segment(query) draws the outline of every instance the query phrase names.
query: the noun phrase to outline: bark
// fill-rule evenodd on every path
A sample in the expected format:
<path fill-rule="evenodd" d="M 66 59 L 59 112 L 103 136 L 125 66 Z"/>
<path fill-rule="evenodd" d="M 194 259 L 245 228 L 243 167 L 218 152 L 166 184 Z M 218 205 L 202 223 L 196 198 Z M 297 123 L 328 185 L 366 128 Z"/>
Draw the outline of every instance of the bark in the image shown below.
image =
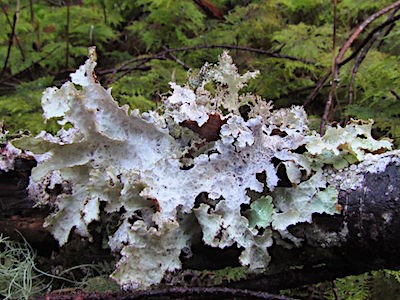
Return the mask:
<path fill-rule="evenodd" d="M 398 254 L 400 250 L 400 169 L 398 165 L 393 164 L 388 166 L 384 172 L 375 174 L 365 173 L 363 185 L 356 190 L 346 191 L 340 191 L 339 198 L 339 203 L 345 208 L 339 216 L 317 215 L 313 216 L 313 224 L 303 224 L 292 227 L 290 231 L 297 236 L 304 238 L 305 243 L 302 247 L 288 250 L 281 247 L 276 247 L 272 249 L 271 271 L 254 279 L 232 284 L 235 288 L 245 288 L 270 291 L 293 287 L 305 284 L 314 283 L 341 277 L 363 273 L 367 271 L 381 269 L 400 269 L 400 258 Z M 333 242 L 342 239 L 336 246 Z"/>
<path fill-rule="evenodd" d="M 339 202 L 343 209 L 341 213 L 333 216 L 327 215 L 314 215 L 312 224 L 300 224 L 290 227 L 289 231 L 295 236 L 304 240 L 300 247 L 285 248 L 285 238 L 280 245 L 276 245 L 269 249 L 272 259 L 268 271 L 248 279 L 224 285 L 235 288 L 263 291 L 274 291 L 360 273 L 370 270 L 386 268 L 395 269 L 400 268 L 400 204 L 400 166 L 392 162 L 382 173 L 365 173 L 363 184 L 355 190 L 339 191 Z M 86 263 L 111 257 L 109 252 L 101 248 L 101 239 L 95 237 L 95 243 L 90 243 L 77 237 L 72 237 L 72 245 L 59 249 L 55 240 L 42 226 L 44 218 L 50 210 L 46 207 L 36 208 L 27 196 L 26 187 L 29 181 L 30 172 L 36 163 L 31 157 L 24 156 L 15 160 L 14 170 L 6 172 L 0 170 L 0 234 L 4 234 L 16 239 L 21 239 L 21 234 L 41 256 L 48 256 L 53 252 L 52 256 L 57 264 L 68 259 L 68 264 Z M 240 251 L 234 248 L 218 250 L 196 244 L 193 248 L 194 256 L 183 263 L 185 269 L 214 269 L 238 265 L 237 257 Z"/>

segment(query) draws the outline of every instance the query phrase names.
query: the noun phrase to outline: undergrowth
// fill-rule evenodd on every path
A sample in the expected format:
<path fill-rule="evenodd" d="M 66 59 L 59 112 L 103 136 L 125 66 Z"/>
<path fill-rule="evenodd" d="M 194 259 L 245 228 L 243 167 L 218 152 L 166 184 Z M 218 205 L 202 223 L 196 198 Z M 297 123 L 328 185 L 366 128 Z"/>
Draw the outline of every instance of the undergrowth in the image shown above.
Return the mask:
<path fill-rule="evenodd" d="M 98 292 L 110 290 L 117 290 L 118 286 L 105 275 L 108 269 L 106 264 L 83 264 L 59 271 L 57 275 L 45 272 L 37 267 L 37 257 L 33 250 L 25 240 L 22 242 L 16 242 L 5 236 L 0 235 L 0 297 L 3 299 L 29 299 L 36 296 L 42 295 L 55 289 L 65 288 L 80 289 L 87 291 L 96 291 Z M 86 275 L 81 278 L 75 278 L 73 272 L 78 269 L 85 270 Z"/>
<path fill-rule="evenodd" d="M 0 254 L 0 295 L 6 299 L 28 299 L 33 295 L 41 293 L 46 289 L 46 285 L 42 275 L 35 265 L 35 256 L 27 243 L 17 243 L 2 235 L 0 235 L 0 245 L 1 249 Z"/>
<path fill-rule="evenodd" d="M 338 299 L 355 300 L 376 300 L 387 299 L 396 300 L 400 299 L 400 270 L 388 270 L 384 269 L 382 270 L 369 272 L 358 275 L 353 275 L 342 278 L 335 279 L 334 281 L 315 284 L 294 289 L 281 291 L 282 295 L 303 299 L 319 299 L 334 300 Z"/>

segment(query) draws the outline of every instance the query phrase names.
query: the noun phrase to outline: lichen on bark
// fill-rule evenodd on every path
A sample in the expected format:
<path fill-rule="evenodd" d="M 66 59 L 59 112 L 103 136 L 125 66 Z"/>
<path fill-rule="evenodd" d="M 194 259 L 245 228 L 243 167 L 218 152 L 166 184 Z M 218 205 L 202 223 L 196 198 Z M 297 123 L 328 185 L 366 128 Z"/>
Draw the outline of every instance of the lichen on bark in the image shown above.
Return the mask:
<path fill-rule="evenodd" d="M 61 129 L 55 136 L 44 132 L 35 137 L 28 137 L 13 141 L 15 146 L 34 152 L 39 164 L 33 169 L 30 186 L 31 196 L 54 207 L 54 211 L 46 220 L 46 225 L 61 245 L 67 243 L 71 231 L 91 239 L 88 225 L 94 221 L 100 221 L 100 210 L 110 213 L 119 212 L 121 217 L 119 228 L 108 238 L 111 250 L 122 253 L 112 277 L 126 289 L 138 289 L 159 283 L 166 273 L 181 268 L 180 257 L 182 251 L 189 253 L 190 244 L 200 236 L 206 245 L 222 248 L 234 246 L 243 249 L 238 261 L 251 271 L 258 272 L 266 269 L 270 260 L 268 249 L 274 242 L 273 231 L 290 238 L 287 227 L 300 222 L 311 222 L 313 213 L 337 213 L 337 187 L 330 182 L 324 170 L 331 167 L 342 168 L 365 159 L 369 152 L 391 150 L 391 143 L 386 140 L 378 141 L 372 138 L 369 126 L 355 120 L 345 127 L 328 128 L 324 137 L 308 129 L 306 113 L 301 106 L 272 110 L 272 105 L 259 97 L 239 92 L 257 73 L 252 71 L 241 76 L 227 52 L 223 52 L 217 65 L 208 65 L 200 71 L 207 75 L 189 79 L 197 82 L 196 87 L 182 86 L 172 83 L 173 93 L 165 98 L 164 113 L 131 111 L 127 106 L 120 107 L 108 91 L 97 82 L 94 69 L 96 65 L 95 49 L 91 47 L 88 59 L 61 88 L 50 88 L 45 91 L 42 100 L 45 119 L 58 118 L 61 125 L 68 125 L 68 130 Z M 245 105 L 251 109 L 247 115 L 241 113 L 240 108 Z M 213 87 L 212 92 L 206 88 L 210 83 Z M 301 242 L 293 237 L 293 244 Z"/>

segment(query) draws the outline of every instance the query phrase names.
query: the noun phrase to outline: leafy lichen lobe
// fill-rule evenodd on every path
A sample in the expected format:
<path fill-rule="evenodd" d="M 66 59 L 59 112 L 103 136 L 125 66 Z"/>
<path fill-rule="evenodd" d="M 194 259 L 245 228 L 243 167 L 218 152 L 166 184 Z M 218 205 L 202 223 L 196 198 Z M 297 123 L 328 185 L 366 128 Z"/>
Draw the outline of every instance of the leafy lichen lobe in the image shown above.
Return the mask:
<path fill-rule="evenodd" d="M 127 106 L 119 107 L 112 97 L 110 90 L 105 90 L 95 79 L 96 54 L 92 47 L 88 59 L 61 88 L 48 88 L 41 99 L 45 119 L 60 118 L 60 125 L 69 124 L 69 130 L 62 129 L 55 135 L 43 132 L 36 137 L 14 141 L 14 145 L 34 151 L 39 163 L 33 170 L 30 186 L 31 195 L 42 201 L 51 201 L 57 210 L 46 219 L 46 225 L 61 245 L 65 244 L 72 230 L 91 239 L 87 225 L 100 218 L 101 206 L 108 213 L 123 211 L 118 229 L 109 238 L 110 249 L 121 252 L 121 258 L 112 277 L 124 288 L 138 289 L 159 283 L 166 273 L 181 268 L 180 256 L 200 234 L 204 243 L 210 246 L 222 248 L 234 246 L 241 248 L 240 263 L 254 273 L 266 269 L 270 260 L 268 249 L 273 243 L 273 230 L 289 238 L 288 226 L 301 222 L 311 222 L 313 213 L 337 213 L 337 188 L 328 181 L 324 169 L 328 166 L 339 167 L 364 160 L 368 152 L 392 148 L 388 141 L 376 141 L 370 136 L 370 125 L 353 123 L 343 128 L 329 128 L 324 138 L 308 129 L 306 112 L 300 107 L 272 110 L 272 105 L 257 96 L 239 93 L 249 79 L 256 77 L 256 71 L 240 75 L 227 52 L 222 53 L 218 64 L 205 66 L 200 72 L 206 75 L 188 80 L 197 82 L 196 88 L 170 83 L 173 91 L 164 101 L 164 113 L 129 111 Z M 199 131 L 212 118 L 218 118 L 213 139 L 206 139 Z M 42 195 L 56 186 L 62 187 L 62 192 L 54 199 Z M 288 186 L 279 184 L 283 179 L 277 172 L 283 167 Z M 241 116 L 240 109 L 244 104 L 250 108 L 248 116 Z M 303 146 L 308 150 L 301 154 L 296 150 Z M 210 83 L 214 86 L 213 93 L 206 89 Z M 300 241 L 292 236 L 292 241 L 297 245 Z M 199 195 L 206 195 L 205 200 Z"/>

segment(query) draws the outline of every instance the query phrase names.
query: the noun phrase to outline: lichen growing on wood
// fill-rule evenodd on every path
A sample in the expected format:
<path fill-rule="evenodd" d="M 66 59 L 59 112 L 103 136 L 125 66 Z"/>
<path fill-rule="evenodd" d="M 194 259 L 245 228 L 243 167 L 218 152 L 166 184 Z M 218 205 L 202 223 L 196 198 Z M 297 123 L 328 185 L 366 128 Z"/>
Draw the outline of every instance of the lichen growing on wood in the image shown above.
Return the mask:
<path fill-rule="evenodd" d="M 340 167 L 363 160 L 368 152 L 391 150 L 391 143 L 385 140 L 379 141 L 372 138 L 369 127 L 356 121 L 345 127 L 328 128 L 324 137 L 308 129 L 306 113 L 302 107 L 273 110 L 271 104 L 254 95 L 239 93 L 246 83 L 258 73 L 252 72 L 240 75 L 227 52 L 222 53 L 218 64 L 205 66 L 197 77 L 191 78 L 188 82 L 196 82 L 196 88 L 171 83 L 172 94 L 164 100 L 164 110 L 162 114 L 152 111 L 144 113 L 120 105 L 111 97 L 111 91 L 105 89 L 97 82 L 94 69 L 96 65 L 95 49 L 91 47 L 88 59 L 61 88 L 49 88 L 43 93 L 42 103 L 45 119 L 58 118 L 60 124 L 67 126 L 54 135 L 44 132 L 33 138 L 29 137 L 14 141 L 15 146 L 32 151 L 39 164 L 32 171 L 30 193 L 38 202 L 52 204 L 56 209 L 46 220 L 45 224 L 62 246 L 73 231 L 90 239 L 89 224 L 100 219 L 100 209 L 108 213 L 119 212 L 121 217 L 119 228 L 109 238 L 110 249 L 121 253 L 121 258 L 112 276 L 123 288 L 136 289 L 159 283 L 166 273 L 181 268 L 180 256 L 182 252 L 190 254 L 190 244 L 200 234 L 204 243 L 210 246 L 222 248 L 234 246 L 241 248 L 240 263 L 254 273 L 266 269 L 270 260 L 268 249 L 273 243 L 273 232 L 278 231 L 283 236 L 291 238 L 286 228 L 300 222 L 311 222 L 313 213 L 334 214 L 337 210 L 337 188 L 329 184 L 323 170 L 327 166 Z M 248 113 L 240 113 L 243 106 L 249 107 Z M 55 198 L 52 190 L 59 191 Z"/>

